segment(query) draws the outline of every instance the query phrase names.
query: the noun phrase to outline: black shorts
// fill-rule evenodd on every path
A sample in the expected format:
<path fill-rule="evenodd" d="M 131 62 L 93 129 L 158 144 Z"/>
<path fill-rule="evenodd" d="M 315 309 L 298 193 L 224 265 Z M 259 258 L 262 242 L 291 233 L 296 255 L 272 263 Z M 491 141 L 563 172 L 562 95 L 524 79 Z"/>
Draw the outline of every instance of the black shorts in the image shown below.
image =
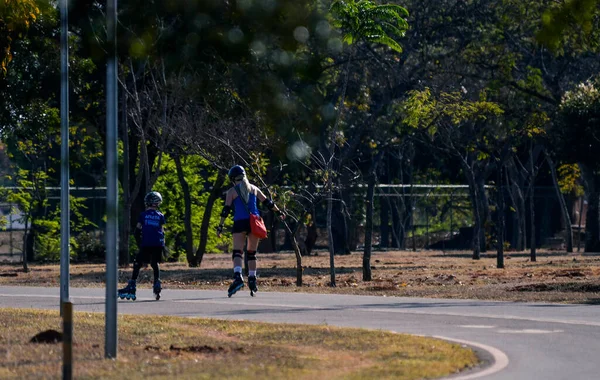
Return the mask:
<path fill-rule="evenodd" d="M 160 263 L 163 261 L 163 253 L 164 247 L 160 246 L 154 246 L 150 247 L 141 247 L 136 258 L 136 261 L 141 264 L 151 263 L 155 262 Z"/>
<path fill-rule="evenodd" d="M 244 233 L 250 234 L 251 232 L 250 219 L 240 219 L 242 220 L 238 220 L 234 221 L 232 229 L 232 233 L 241 233 L 246 232 Z"/>

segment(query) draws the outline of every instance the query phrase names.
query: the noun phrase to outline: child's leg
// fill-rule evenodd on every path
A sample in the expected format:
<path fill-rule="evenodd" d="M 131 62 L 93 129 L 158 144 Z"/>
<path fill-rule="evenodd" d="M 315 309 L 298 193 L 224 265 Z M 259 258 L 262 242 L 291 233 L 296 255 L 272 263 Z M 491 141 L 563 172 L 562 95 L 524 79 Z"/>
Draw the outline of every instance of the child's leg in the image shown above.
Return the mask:
<path fill-rule="evenodd" d="M 145 257 L 145 253 L 146 247 L 141 247 L 136 256 L 134 260 L 133 266 L 133 270 L 131 280 L 136 281 L 139 275 L 140 270 L 145 260 L 144 257 Z"/>
<path fill-rule="evenodd" d="M 158 246 L 160 247 L 152 247 L 151 252 L 151 259 L 150 263 L 153 270 L 154 279 L 154 283 L 155 283 L 160 280 L 160 273 L 159 264 L 162 260 L 163 246 Z"/>

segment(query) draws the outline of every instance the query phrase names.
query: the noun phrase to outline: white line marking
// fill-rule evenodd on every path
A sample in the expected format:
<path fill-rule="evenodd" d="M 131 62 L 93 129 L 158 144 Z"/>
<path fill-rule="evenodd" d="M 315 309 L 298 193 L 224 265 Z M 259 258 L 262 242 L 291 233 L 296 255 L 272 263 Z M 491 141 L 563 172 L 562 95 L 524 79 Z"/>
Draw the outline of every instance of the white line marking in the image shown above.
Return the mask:
<path fill-rule="evenodd" d="M 491 329 L 497 327 L 493 325 L 460 325 L 459 327 L 475 329 Z"/>
<path fill-rule="evenodd" d="M 374 308 L 367 311 L 372 311 L 392 313 L 411 314 L 420 314 L 436 316 L 453 316 L 466 317 L 483 318 L 494 319 L 517 320 L 537 322 L 548 323 L 555 323 L 573 325 L 580 325 L 600 327 L 600 322 L 582 321 L 576 321 L 556 319 L 527 317 L 508 315 L 493 315 L 464 313 L 442 312 L 438 313 L 432 312 L 427 312 L 411 310 L 397 310 Z"/>
<path fill-rule="evenodd" d="M 550 330 L 530 329 L 512 330 L 510 329 L 501 329 L 496 331 L 499 333 L 512 334 L 542 334 L 561 333 L 565 331 L 561 330 Z"/>
<path fill-rule="evenodd" d="M 479 378 L 497 373 L 507 367 L 509 363 L 508 356 L 500 350 L 494 347 L 475 342 L 440 336 L 434 336 L 432 337 L 437 338 L 452 342 L 459 343 L 472 346 L 488 352 L 494 359 L 494 363 L 490 366 L 481 371 L 464 375 L 452 376 L 448 377 L 448 379 L 457 380 L 467 380 Z"/>

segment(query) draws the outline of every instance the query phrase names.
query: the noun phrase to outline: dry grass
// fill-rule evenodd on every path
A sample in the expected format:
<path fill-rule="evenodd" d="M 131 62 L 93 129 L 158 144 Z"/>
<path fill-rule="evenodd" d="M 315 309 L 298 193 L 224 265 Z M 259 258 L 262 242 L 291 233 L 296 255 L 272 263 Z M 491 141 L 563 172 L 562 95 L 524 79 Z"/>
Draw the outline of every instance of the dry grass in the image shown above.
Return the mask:
<path fill-rule="evenodd" d="M 119 348 L 117 360 L 103 360 L 104 344 L 104 320 L 102 314 L 74 313 L 74 378 L 118 378 L 129 379 L 156 378 L 199 379 L 261 377 L 273 379 L 289 379 L 339 378 L 350 379 L 383 378 L 409 379 L 441 377 L 478 364 L 473 351 L 457 345 L 434 339 L 386 332 L 332 327 L 252 323 L 206 319 L 148 316 L 119 316 Z M 0 309 L 0 379 L 57 378 L 61 376 L 62 344 L 41 344 L 28 342 L 35 334 L 48 329 L 61 330 L 59 312 L 11 309 Z"/>
<path fill-rule="evenodd" d="M 375 252 L 371 260 L 373 281 L 362 281 L 362 254 L 357 252 L 347 256 L 336 256 L 336 288 L 330 288 L 329 259 L 327 252 L 318 252 L 317 256 L 304 257 L 304 287 L 295 287 L 295 257 L 292 253 L 269 254 L 259 254 L 259 291 L 295 291 L 325 293 L 452 298 L 465 298 L 518 301 L 538 301 L 572 303 L 600 303 L 600 255 L 567 254 L 563 252 L 541 251 L 536 262 L 531 262 L 527 253 L 507 253 L 504 269 L 497 269 L 495 253 L 484 254 L 481 260 L 473 261 L 468 252 L 457 252 L 447 253 L 436 251 L 410 252 Z M 201 268 L 190 268 L 180 263 L 161 265 L 165 298 L 169 288 L 218 289 L 225 291 L 231 278 L 231 260 L 228 254 L 206 255 Z M 0 265 L 0 285 L 59 286 L 59 265 L 32 265 L 30 273 L 22 273 L 17 265 Z M 71 286 L 103 286 L 105 265 L 71 265 Z M 148 268 L 142 271 L 139 287 L 150 287 L 153 272 Z M 121 268 L 119 281 L 124 284 L 131 274 L 131 268 Z"/>

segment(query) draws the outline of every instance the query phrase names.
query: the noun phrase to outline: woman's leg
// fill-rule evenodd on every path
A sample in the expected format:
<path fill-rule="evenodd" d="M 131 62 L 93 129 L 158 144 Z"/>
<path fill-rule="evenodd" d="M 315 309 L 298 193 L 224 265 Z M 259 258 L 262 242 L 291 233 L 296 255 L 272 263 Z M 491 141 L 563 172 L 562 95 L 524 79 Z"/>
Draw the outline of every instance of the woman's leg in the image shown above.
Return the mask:
<path fill-rule="evenodd" d="M 229 285 L 228 296 L 230 297 L 243 287 L 244 283 L 242 275 L 242 269 L 243 259 L 242 250 L 244 242 L 246 237 L 246 233 L 244 232 L 242 233 L 233 233 L 233 255 L 234 279 L 230 286 Z"/>
<path fill-rule="evenodd" d="M 248 243 L 247 247 L 248 261 L 249 276 L 256 276 L 257 265 L 256 254 L 259 242 L 258 238 L 252 234 L 248 234 Z"/>
<path fill-rule="evenodd" d="M 244 244 L 246 239 L 246 235 L 245 231 L 240 233 L 233 233 L 233 253 L 232 258 L 233 260 L 234 272 L 238 272 L 241 273 L 241 269 L 243 264 L 243 253 L 242 255 Z"/>

